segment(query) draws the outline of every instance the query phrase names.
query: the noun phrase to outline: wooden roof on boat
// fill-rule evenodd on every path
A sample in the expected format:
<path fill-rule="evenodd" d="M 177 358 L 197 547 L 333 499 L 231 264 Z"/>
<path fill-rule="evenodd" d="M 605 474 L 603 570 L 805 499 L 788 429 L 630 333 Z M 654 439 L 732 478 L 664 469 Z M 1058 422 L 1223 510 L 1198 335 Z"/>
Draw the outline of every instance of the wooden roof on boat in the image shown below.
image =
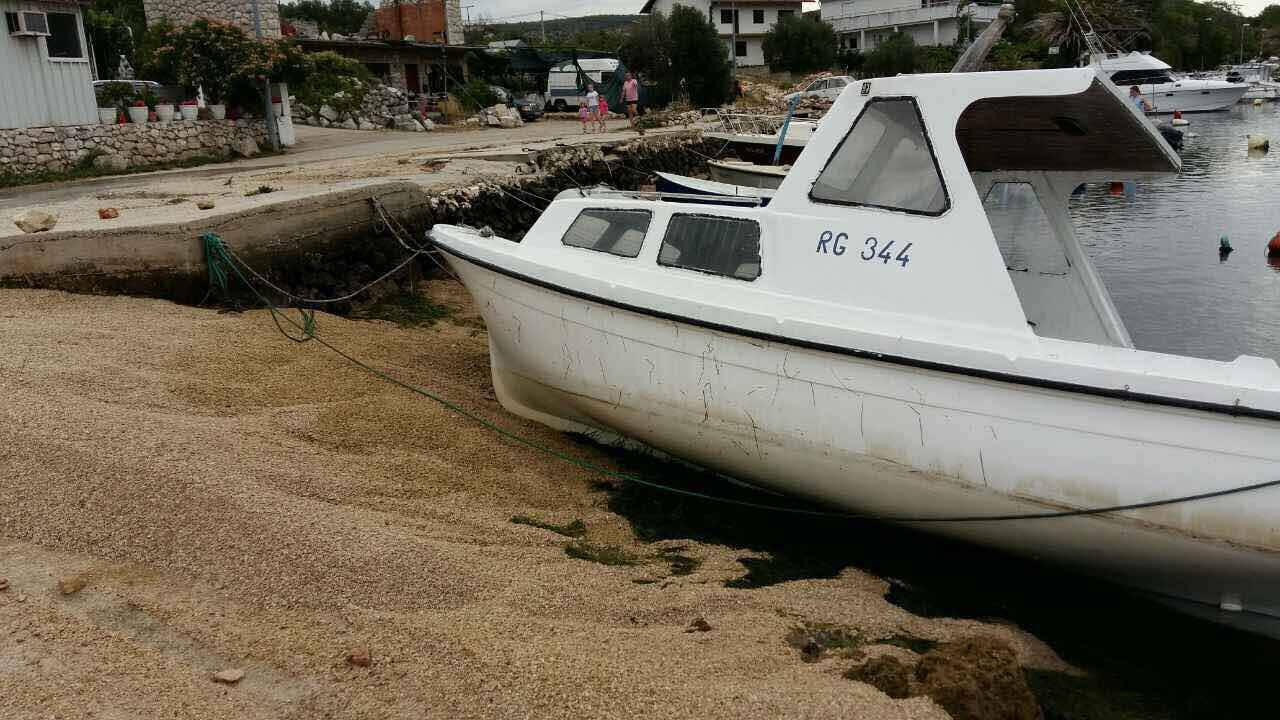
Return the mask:
<path fill-rule="evenodd" d="M 957 127 L 957 139 L 969 170 L 974 172 L 1033 171 L 1092 173 L 1102 171 L 1116 171 L 1119 179 L 1127 173 L 1177 173 L 1181 167 L 1178 157 L 1161 138 L 1157 129 L 1126 102 L 1115 88 L 1100 78 L 1096 78 L 1087 90 L 1075 95 L 1024 95 L 986 98 L 972 102 L 961 115 Z"/>

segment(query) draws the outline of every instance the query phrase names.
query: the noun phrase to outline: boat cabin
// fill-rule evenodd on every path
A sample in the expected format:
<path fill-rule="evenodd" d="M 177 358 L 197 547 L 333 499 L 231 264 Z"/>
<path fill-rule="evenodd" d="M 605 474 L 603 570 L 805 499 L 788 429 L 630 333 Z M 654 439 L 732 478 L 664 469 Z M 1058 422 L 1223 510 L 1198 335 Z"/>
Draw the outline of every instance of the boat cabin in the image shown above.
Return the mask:
<path fill-rule="evenodd" d="M 1075 237 L 1066 206 L 1071 192 L 1082 183 L 1147 178 L 1179 171 L 1179 157 L 1116 88 L 1088 69 L 1012 73 L 906 76 L 865 81 L 843 94 L 765 209 L 750 201 L 729 209 L 717 201 L 714 214 L 683 203 L 655 203 L 635 193 L 580 197 L 572 190 L 550 208 L 529 236 L 548 234 L 565 245 L 627 259 L 624 264 L 695 271 L 701 283 L 717 277 L 760 285 L 774 294 L 803 295 L 828 306 L 977 327 L 1013 336 L 1028 335 L 1125 347 L 1132 343 L 1107 293 Z"/>

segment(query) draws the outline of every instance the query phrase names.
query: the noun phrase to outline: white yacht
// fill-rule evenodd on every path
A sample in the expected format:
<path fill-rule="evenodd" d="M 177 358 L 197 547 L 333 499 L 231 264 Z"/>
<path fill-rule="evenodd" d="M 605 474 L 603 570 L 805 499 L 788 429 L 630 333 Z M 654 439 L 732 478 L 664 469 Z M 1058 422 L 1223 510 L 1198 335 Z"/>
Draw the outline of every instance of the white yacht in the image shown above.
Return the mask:
<path fill-rule="evenodd" d="M 1083 182 L 1155 179 L 1179 172 L 1180 159 L 1125 95 L 1091 68 L 891 77 L 860 82 L 840 96 L 767 206 L 749 197 L 715 203 L 634 192 L 570 190 L 558 196 L 520 242 L 468 227 L 436 225 L 429 235 L 472 294 L 488 328 L 494 386 L 501 403 L 516 415 L 605 440 L 628 439 L 764 488 L 818 500 L 833 507 L 1074 567 L 1204 610 L 1220 621 L 1273 631 L 1280 626 L 1280 373 L 1275 360 L 1247 356 L 1224 362 L 1138 350 L 1073 230 L 1067 198 Z"/>
<path fill-rule="evenodd" d="M 1149 113 L 1160 114 L 1218 111 L 1228 109 L 1238 103 L 1249 89 L 1248 84 L 1232 83 L 1228 81 L 1175 77 L 1169 65 L 1147 53 L 1135 51 L 1128 53 L 1095 53 L 1090 56 L 1092 64 L 1123 90 L 1138 86 L 1150 107 Z"/>
<path fill-rule="evenodd" d="M 1280 83 L 1273 79 L 1280 68 L 1280 59 L 1273 57 L 1266 61 L 1261 61 L 1232 66 L 1225 78 L 1228 82 L 1237 83 L 1246 83 L 1249 87 L 1241 99 L 1248 101 L 1259 99 L 1266 101 L 1272 101 L 1280 99 Z"/>

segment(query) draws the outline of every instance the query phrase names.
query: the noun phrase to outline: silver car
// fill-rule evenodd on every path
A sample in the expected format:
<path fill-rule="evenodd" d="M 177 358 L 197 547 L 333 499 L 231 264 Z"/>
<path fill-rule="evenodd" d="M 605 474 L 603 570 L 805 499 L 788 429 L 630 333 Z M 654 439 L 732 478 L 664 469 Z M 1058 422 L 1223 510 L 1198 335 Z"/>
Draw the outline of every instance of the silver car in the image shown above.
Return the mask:
<path fill-rule="evenodd" d="M 814 81 L 803 90 L 786 95 L 784 99 L 789 102 L 796 98 L 819 97 L 833 101 L 837 99 L 846 86 L 856 81 L 851 76 L 829 76 Z"/>

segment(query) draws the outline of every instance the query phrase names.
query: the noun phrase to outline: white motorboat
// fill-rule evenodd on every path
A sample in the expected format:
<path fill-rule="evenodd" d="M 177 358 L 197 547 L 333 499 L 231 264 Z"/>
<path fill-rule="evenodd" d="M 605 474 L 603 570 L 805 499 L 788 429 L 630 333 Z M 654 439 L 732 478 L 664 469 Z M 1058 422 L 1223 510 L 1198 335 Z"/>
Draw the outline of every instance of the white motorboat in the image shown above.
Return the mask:
<path fill-rule="evenodd" d="M 1204 608 L 1223 622 L 1280 624 L 1280 376 L 1275 360 L 1249 357 L 1222 362 L 1136 350 L 1101 280 L 1074 234 L 1066 200 L 1081 182 L 1153 179 L 1179 172 L 1181 160 L 1124 95 L 1093 68 L 880 78 L 840 97 L 767 207 L 674 203 L 633 193 L 569 191 L 554 201 L 519 243 L 466 227 L 437 225 L 430 236 L 470 291 L 488 327 L 495 393 L 509 411 L 555 428 L 640 443 L 750 483 L 844 509 L 1063 564 Z"/>
<path fill-rule="evenodd" d="M 1095 53 L 1091 55 L 1091 63 L 1123 90 L 1137 86 L 1151 108 L 1148 112 L 1156 114 L 1203 112 L 1226 110 L 1238 103 L 1249 89 L 1248 85 L 1216 80 L 1175 77 L 1169 65 L 1147 53 L 1135 51 L 1128 53 Z"/>
<path fill-rule="evenodd" d="M 746 161 L 724 160 L 712 160 L 707 162 L 709 174 L 717 181 L 731 185 L 767 189 L 777 189 L 790 170 L 790 165 L 763 165 Z"/>
<path fill-rule="evenodd" d="M 1248 89 L 1242 97 L 1243 101 L 1251 101 L 1259 99 L 1266 101 L 1272 101 L 1280 99 L 1280 83 L 1274 80 L 1275 74 L 1280 68 L 1280 61 L 1276 57 L 1264 62 L 1255 62 L 1232 66 L 1226 75 L 1226 80 L 1233 83 L 1248 83 Z"/>

